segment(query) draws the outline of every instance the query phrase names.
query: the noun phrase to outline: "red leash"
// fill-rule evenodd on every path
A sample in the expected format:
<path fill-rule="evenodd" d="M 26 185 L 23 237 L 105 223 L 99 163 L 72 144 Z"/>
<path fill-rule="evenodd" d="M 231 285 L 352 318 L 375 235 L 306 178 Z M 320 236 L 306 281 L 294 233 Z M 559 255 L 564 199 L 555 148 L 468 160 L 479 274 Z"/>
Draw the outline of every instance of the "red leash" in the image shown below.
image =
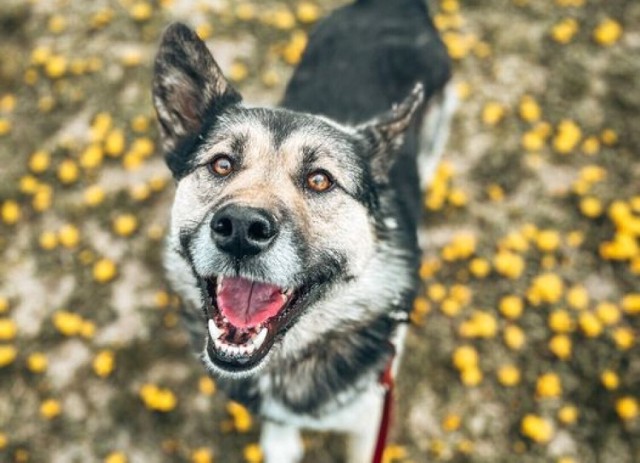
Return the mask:
<path fill-rule="evenodd" d="M 382 415 L 374 454 L 372 463 L 382 463 L 387 438 L 391 421 L 391 417 L 393 397 L 393 390 L 394 384 L 392 370 L 394 355 L 390 359 L 386 368 L 380 378 L 380 384 L 385 388 L 385 394 Z"/>

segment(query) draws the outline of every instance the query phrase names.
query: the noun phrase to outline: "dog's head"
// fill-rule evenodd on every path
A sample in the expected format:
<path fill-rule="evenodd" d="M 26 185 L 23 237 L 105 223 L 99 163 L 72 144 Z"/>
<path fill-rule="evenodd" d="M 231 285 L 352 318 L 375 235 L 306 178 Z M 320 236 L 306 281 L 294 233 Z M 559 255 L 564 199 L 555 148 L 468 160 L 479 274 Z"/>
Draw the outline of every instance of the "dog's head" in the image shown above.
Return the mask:
<path fill-rule="evenodd" d="M 279 109 L 248 108 L 241 105 L 241 96 L 224 77 L 205 44 L 187 27 L 176 23 L 166 30 L 155 63 L 153 99 L 160 125 L 162 143 L 167 162 L 177 182 L 170 234 L 170 259 L 182 264 L 169 266 L 170 277 L 182 289 L 183 295 L 204 310 L 208 333 L 203 356 L 208 368 L 223 374 L 247 375 L 264 365 L 273 346 L 286 337 L 301 316 L 316 307 L 335 285 L 359 278 L 375 252 L 380 222 L 377 192 L 387 183 L 389 168 L 423 96 L 420 85 L 401 104 L 367 124 L 350 128 L 322 117 Z"/>

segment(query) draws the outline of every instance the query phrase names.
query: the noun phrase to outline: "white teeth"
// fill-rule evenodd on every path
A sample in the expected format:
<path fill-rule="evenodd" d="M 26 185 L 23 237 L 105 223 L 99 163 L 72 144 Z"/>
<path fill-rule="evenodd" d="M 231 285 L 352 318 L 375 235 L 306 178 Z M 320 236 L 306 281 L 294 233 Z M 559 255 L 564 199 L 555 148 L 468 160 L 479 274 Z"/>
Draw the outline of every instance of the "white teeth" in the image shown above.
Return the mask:
<path fill-rule="evenodd" d="M 263 327 L 257 335 L 246 344 L 240 345 L 230 344 L 223 339 L 219 339 L 223 333 L 223 330 L 219 328 L 213 320 L 209 320 L 208 324 L 209 332 L 213 341 L 215 348 L 226 356 L 236 357 L 249 356 L 254 354 L 262 345 L 264 343 L 268 333 L 268 327 Z"/>
<path fill-rule="evenodd" d="M 223 285 L 223 277 L 219 277 L 217 280 L 216 293 L 220 293 L 221 290 Z"/>
<path fill-rule="evenodd" d="M 268 328 L 267 327 L 263 327 L 257 336 L 253 339 L 251 345 L 256 348 L 262 347 L 261 346 L 265 340 L 268 332 Z"/>
<path fill-rule="evenodd" d="M 284 295 L 288 297 L 289 296 L 292 294 L 292 288 L 291 290 L 290 288 L 285 290 L 281 293 Z"/>
<path fill-rule="evenodd" d="M 213 340 L 217 340 L 223 332 L 215 323 L 213 320 L 209 319 L 208 323 L 209 333 L 211 337 Z"/>

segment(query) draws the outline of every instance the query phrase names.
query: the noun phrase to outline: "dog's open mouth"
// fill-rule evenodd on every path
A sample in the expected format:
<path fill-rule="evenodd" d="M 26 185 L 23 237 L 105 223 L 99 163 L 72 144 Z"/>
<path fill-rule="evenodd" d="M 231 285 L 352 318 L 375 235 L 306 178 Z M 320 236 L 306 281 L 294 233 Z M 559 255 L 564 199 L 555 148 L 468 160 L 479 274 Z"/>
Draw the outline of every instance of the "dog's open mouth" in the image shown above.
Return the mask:
<path fill-rule="evenodd" d="M 284 289 L 271 284 L 249 280 L 241 277 L 218 277 L 205 279 L 205 285 L 207 296 L 206 307 L 209 337 L 208 350 L 211 360 L 229 370 L 246 370 L 258 364 L 273 346 L 276 337 L 285 326 L 291 317 L 292 308 L 300 296 L 300 290 Z"/>

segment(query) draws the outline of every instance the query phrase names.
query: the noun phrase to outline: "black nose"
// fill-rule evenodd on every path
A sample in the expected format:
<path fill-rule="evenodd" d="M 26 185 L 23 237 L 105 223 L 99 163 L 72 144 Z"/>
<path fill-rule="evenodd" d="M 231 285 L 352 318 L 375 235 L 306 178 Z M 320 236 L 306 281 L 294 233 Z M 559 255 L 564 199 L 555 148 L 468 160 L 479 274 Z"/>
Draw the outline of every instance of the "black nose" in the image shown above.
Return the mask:
<path fill-rule="evenodd" d="M 278 227 L 275 218 L 266 210 L 236 205 L 228 205 L 216 212 L 211 221 L 212 238 L 219 249 L 237 258 L 241 258 L 256 255 L 266 249 L 276 236 L 278 232 Z"/>

